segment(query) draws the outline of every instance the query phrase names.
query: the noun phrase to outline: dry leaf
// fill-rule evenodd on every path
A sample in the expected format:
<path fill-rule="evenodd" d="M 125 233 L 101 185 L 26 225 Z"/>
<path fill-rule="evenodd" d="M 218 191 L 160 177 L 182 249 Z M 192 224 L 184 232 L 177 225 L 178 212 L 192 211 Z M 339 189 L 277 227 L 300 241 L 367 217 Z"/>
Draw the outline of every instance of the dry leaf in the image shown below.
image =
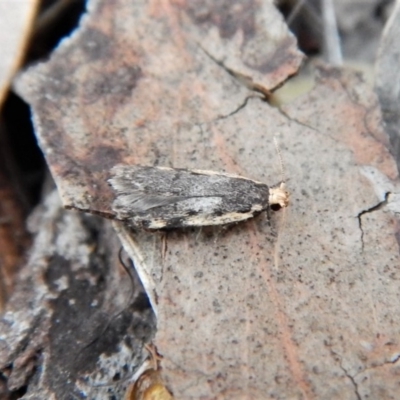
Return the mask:
<path fill-rule="evenodd" d="M 281 179 L 272 138 L 278 133 L 293 199 L 287 212 L 273 214 L 270 225 L 265 215 L 235 226 L 158 233 L 130 232 L 119 225 L 119 235 L 136 266 L 157 315 L 156 345 L 162 356 L 162 374 L 175 399 L 226 398 L 391 398 L 398 390 L 393 376 L 400 353 L 398 311 L 399 294 L 396 282 L 400 277 L 396 219 L 390 211 L 397 180 L 397 168 L 386 147 L 387 140 L 381 126 L 381 115 L 375 95 L 356 73 L 321 67 L 315 89 L 279 111 L 247 90 L 251 81 L 268 92 L 294 73 L 302 58 L 271 3 L 199 3 L 157 2 L 146 4 L 101 1 L 91 3 L 90 11 L 73 37 L 62 43 L 49 62 L 31 69 L 18 81 L 18 89 L 32 105 L 39 138 L 66 206 L 112 216 L 110 206 L 114 196 L 107 184 L 110 167 L 122 162 L 229 171 L 274 185 Z M 245 85 L 231 75 L 249 77 Z M 387 183 L 383 191 L 376 183 L 378 178 Z M 92 387 L 102 379 L 91 378 Z M 106 394 L 99 388 L 97 399 Z"/>
<path fill-rule="evenodd" d="M 10 300 L 6 311 L 0 320 L 0 369 L 7 378 L 7 387 L 0 387 L 0 398 L 13 399 L 17 393 L 26 392 L 26 396 L 41 398 L 81 398 L 84 393 L 89 397 L 100 399 L 109 397 L 110 391 L 121 399 L 132 375 L 143 362 L 142 349 L 143 341 L 149 341 L 154 330 L 154 319 L 137 282 L 132 283 L 118 261 L 118 240 L 110 227 L 104 226 L 104 221 L 96 217 L 63 210 L 57 193 L 52 193 L 30 221 L 36 232 L 35 241 L 28 264 L 21 272 L 19 285 Z"/>

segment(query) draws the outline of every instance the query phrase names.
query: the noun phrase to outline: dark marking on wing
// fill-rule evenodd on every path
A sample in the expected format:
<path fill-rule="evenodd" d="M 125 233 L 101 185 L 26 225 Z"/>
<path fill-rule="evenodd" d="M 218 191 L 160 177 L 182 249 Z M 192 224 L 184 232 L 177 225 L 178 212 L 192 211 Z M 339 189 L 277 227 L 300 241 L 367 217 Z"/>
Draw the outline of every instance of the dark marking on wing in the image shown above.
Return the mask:
<path fill-rule="evenodd" d="M 153 230 L 167 227 L 201 226 L 235 222 L 249 218 L 268 208 L 269 189 L 267 185 L 238 176 L 209 171 L 178 169 L 132 165 L 117 165 L 112 170 L 113 177 L 109 181 L 116 194 L 116 198 L 113 204 L 113 209 L 118 219 L 125 220 L 135 226 L 148 227 Z"/>

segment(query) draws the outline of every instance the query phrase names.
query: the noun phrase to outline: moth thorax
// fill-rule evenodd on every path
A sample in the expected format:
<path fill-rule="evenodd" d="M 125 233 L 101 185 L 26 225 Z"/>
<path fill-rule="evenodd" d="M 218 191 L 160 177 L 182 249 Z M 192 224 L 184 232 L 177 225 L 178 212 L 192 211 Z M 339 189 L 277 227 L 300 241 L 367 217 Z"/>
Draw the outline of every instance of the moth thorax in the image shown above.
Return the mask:
<path fill-rule="evenodd" d="M 282 182 L 278 187 L 272 188 L 269 189 L 269 206 L 278 205 L 283 208 L 288 206 L 289 204 L 289 195 L 288 191 L 286 191 L 285 187 L 285 183 Z"/>

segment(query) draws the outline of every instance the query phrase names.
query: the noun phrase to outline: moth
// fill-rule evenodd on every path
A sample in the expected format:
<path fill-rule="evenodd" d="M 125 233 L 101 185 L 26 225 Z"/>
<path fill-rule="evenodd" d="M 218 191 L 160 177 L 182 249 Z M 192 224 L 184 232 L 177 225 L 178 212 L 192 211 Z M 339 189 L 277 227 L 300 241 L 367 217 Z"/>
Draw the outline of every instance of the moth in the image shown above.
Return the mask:
<path fill-rule="evenodd" d="M 109 182 L 116 195 L 112 207 L 117 219 L 128 222 L 132 226 L 152 230 L 167 228 L 176 228 L 227 224 L 245 220 L 251 218 L 264 211 L 268 211 L 270 207 L 287 207 L 289 203 L 289 194 L 286 190 L 284 181 L 274 187 L 269 187 L 265 184 L 241 176 L 205 170 L 194 170 L 175 168 L 133 165 L 117 165 L 111 169 L 112 176 Z"/>

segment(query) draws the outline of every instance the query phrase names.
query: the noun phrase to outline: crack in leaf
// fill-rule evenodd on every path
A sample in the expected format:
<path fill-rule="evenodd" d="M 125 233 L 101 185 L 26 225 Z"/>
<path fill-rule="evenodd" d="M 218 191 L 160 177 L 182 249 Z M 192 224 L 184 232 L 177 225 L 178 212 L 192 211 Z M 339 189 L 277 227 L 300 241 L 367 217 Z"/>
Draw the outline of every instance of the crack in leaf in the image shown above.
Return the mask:
<path fill-rule="evenodd" d="M 234 70 L 226 66 L 223 61 L 217 59 L 211 54 L 199 43 L 197 44 L 203 52 L 215 63 L 224 70 L 236 80 L 241 84 L 249 89 L 260 93 L 264 95 L 266 99 L 269 99 L 273 91 L 282 85 L 285 82 L 280 83 L 276 88 L 269 89 L 260 84 L 256 83 L 251 76 L 242 73 Z"/>
<path fill-rule="evenodd" d="M 364 250 L 364 231 L 362 221 L 362 216 L 369 213 L 379 210 L 386 206 L 388 203 L 388 199 L 391 192 L 386 192 L 385 195 L 384 200 L 381 201 L 377 204 L 373 206 L 358 213 L 357 217 L 360 231 L 361 231 L 361 236 L 362 250 Z"/>
<path fill-rule="evenodd" d="M 310 129 L 316 132 L 319 132 L 318 129 L 299 120 L 293 117 L 292 117 L 285 111 L 280 107 L 277 107 L 277 109 L 280 113 L 282 115 L 292 122 L 296 123 L 300 125 Z"/>
<path fill-rule="evenodd" d="M 346 376 L 351 382 L 354 388 L 354 392 L 358 400 L 361 400 L 362 398 L 358 390 L 358 385 L 353 376 L 345 369 L 341 363 L 340 362 L 340 367 L 345 374 Z"/>
<path fill-rule="evenodd" d="M 392 359 L 369 367 L 367 367 L 356 373 L 354 377 L 356 377 L 361 374 L 369 371 L 384 367 L 388 365 L 393 365 L 397 363 L 400 359 L 400 352 L 397 356 Z"/>
<path fill-rule="evenodd" d="M 230 117 L 241 111 L 242 109 L 246 107 L 248 102 L 251 98 L 255 98 L 255 96 L 248 96 L 248 98 L 247 96 L 242 104 L 241 104 L 235 109 L 227 114 L 219 116 L 212 121 L 213 122 L 225 119 Z"/>

